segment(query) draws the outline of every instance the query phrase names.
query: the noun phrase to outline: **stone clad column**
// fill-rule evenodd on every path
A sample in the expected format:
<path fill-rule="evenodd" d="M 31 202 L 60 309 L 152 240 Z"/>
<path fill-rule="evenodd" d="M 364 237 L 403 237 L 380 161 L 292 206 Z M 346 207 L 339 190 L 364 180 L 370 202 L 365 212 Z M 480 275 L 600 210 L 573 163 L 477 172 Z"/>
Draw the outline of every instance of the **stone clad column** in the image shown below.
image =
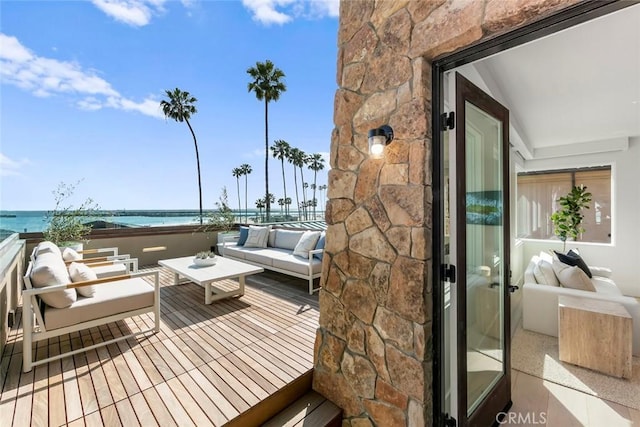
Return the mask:
<path fill-rule="evenodd" d="M 431 59 L 526 24 L 579 0 L 520 0 L 512 2 L 500 0 L 350 0 L 341 2 L 338 42 L 337 89 L 335 99 L 326 220 L 328 225 L 320 294 L 320 325 L 316 338 L 313 388 L 341 407 L 344 412 L 344 426 L 423 426 L 432 424 L 432 272 L 431 103 Z M 367 132 L 384 124 L 392 126 L 396 138 L 385 150 L 384 158 L 377 160 L 369 158 Z"/>

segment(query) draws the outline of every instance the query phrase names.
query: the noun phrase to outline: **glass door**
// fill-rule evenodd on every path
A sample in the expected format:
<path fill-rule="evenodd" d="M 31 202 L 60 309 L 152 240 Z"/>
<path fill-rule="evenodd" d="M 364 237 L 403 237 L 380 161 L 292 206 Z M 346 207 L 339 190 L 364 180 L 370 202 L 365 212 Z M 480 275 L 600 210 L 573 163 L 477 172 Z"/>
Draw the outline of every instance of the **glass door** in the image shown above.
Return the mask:
<path fill-rule="evenodd" d="M 509 147 L 508 143 L 509 111 L 457 72 L 455 78 L 455 155 L 450 155 L 451 163 L 450 185 L 456 187 L 451 202 L 451 210 L 455 209 L 455 234 L 454 252 L 457 271 L 455 320 L 457 324 L 456 350 L 457 358 L 457 412 L 460 425 L 485 426 L 493 424 L 498 414 L 510 405 L 509 244 Z"/>

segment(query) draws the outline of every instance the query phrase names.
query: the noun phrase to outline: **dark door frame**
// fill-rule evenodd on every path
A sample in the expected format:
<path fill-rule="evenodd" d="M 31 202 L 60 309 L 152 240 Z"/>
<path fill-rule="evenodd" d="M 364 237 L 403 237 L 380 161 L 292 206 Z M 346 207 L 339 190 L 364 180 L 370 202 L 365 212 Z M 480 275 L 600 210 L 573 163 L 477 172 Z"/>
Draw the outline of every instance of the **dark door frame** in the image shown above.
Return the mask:
<path fill-rule="evenodd" d="M 454 53 L 435 58 L 432 63 L 432 184 L 433 194 L 432 213 L 433 293 L 433 384 L 433 416 L 434 426 L 445 426 L 445 415 L 442 410 L 444 391 L 444 374 L 443 369 L 447 366 L 444 362 L 444 341 L 443 322 L 444 308 L 442 303 L 444 291 L 443 282 L 444 223 L 443 178 L 443 141 L 440 116 L 444 113 L 443 80 L 445 72 L 466 64 L 543 37 L 593 19 L 638 4 L 627 0 L 586 0 L 527 25 L 496 37 L 470 46 Z"/>

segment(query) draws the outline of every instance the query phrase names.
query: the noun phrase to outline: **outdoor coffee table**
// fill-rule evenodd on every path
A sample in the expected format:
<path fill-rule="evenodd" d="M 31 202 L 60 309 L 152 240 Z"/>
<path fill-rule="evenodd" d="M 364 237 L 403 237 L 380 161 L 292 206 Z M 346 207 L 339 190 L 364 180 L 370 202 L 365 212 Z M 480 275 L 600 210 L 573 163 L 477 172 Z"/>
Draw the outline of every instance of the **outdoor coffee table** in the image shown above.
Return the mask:
<path fill-rule="evenodd" d="M 220 256 L 216 257 L 216 264 L 211 266 L 196 266 L 193 261 L 194 256 L 162 260 L 158 260 L 158 264 L 171 270 L 174 274 L 174 281 L 175 285 L 191 281 L 205 288 L 205 304 L 210 304 L 214 301 L 234 296 L 240 296 L 244 295 L 245 282 L 245 276 L 260 273 L 264 271 L 262 268 L 226 258 Z M 231 291 L 225 291 L 212 285 L 215 281 L 238 278 L 239 286 Z"/>

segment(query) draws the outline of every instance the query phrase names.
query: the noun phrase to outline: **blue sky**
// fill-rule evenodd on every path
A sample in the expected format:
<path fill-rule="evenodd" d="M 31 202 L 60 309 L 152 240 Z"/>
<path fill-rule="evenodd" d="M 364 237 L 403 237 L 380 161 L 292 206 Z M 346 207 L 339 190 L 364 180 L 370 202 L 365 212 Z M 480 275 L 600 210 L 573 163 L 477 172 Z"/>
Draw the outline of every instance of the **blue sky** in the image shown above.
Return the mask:
<path fill-rule="evenodd" d="M 200 148 L 204 209 L 213 209 L 223 186 L 229 190 L 231 206 L 237 208 L 236 181 L 230 170 L 246 162 L 254 168 L 249 178 L 249 205 L 264 194 L 264 104 L 247 91 L 247 68 L 270 58 L 286 75 L 287 90 L 278 101 L 269 105 L 269 143 L 281 138 L 308 153 L 324 153 L 327 168 L 318 175 L 318 186 L 327 182 L 328 154 L 333 123 L 333 100 L 336 88 L 338 1 L 260 0 L 226 1 L 96 0 L 92 1 L 0 1 L 0 210 L 52 210 L 54 190 L 59 182 L 74 183 L 82 179 L 76 190 L 75 203 L 91 196 L 103 209 L 198 209 L 197 177 L 194 144 L 186 124 L 164 120 L 159 104 L 166 89 L 180 88 L 196 96 L 198 113 L 191 120 Z M 280 161 L 270 158 L 270 191 L 282 198 Z M 292 167 L 286 163 L 287 193 L 293 195 Z M 312 183 L 312 173 L 305 170 L 305 178 Z"/>

